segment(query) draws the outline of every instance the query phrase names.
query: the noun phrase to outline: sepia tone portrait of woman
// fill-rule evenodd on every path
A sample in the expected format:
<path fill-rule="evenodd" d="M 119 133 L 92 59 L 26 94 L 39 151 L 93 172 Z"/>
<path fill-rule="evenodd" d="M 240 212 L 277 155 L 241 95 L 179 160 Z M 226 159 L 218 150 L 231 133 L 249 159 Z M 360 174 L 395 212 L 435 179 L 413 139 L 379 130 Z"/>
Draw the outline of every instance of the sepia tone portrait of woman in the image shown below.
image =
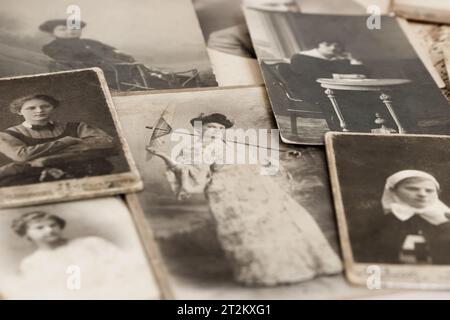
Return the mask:
<path fill-rule="evenodd" d="M 287 179 L 260 174 L 261 165 L 255 164 L 246 164 L 240 165 L 226 164 L 221 153 L 208 154 L 208 163 L 192 163 L 192 155 L 203 155 L 210 150 L 211 144 L 225 144 L 224 135 L 226 130 L 234 126 L 234 122 L 225 115 L 218 113 L 200 115 L 190 121 L 193 126 L 195 122 L 202 122 L 202 135 L 198 137 L 203 143 L 195 143 L 182 149 L 174 160 L 166 154 L 154 149 L 148 150 L 163 159 L 168 167 L 167 178 L 178 199 L 182 200 L 196 193 L 204 193 L 209 203 L 209 207 L 215 223 L 218 240 L 232 268 L 236 282 L 246 285 L 258 285 L 269 286 L 293 283 L 307 280 L 319 275 L 336 274 L 342 270 L 341 261 L 330 245 L 319 227 L 308 211 L 292 198 L 287 187 L 289 183 Z"/>
<path fill-rule="evenodd" d="M 85 159 L 73 159 L 69 162 L 63 161 L 50 167 L 36 168 L 33 162 L 39 159 L 68 152 L 92 150 L 99 148 L 113 147 L 113 138 L 100 129 L 82 122 L 61 122 L 53 119 L 54 111 L 61 106 L 61 102 L 50 95 L 42 94 L 34 94 L 16 99 L 10 103 L 10 111 L 22 117 L 23 122 L 0 132 L 0 152 L 12 161 L 0 171 L 0 179 L 12 183 L 30 183 L 42 181 L 57 180 L 61 178 L 77 178 L 97 174 L 106 174 L 112 170 L 111 164 L 103 159 L 96 159 L 92 161 Z M 12 174 L 13 178 L 6 179 Z M 18 177 L 22 173 L 26 176 Z"/>

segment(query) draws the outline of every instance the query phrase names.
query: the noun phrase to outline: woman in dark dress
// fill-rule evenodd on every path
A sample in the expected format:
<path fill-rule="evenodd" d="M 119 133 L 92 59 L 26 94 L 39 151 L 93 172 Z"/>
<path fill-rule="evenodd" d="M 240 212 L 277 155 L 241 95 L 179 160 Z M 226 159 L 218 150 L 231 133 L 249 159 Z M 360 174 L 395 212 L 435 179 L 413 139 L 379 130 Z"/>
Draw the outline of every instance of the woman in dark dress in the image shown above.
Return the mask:
<path fill-rule="evenodd" d="M 120 52 L 115 48 L 99 41 L 91 39 L 82 38 L 82 29 L 86 26 L 86 22 L 80 21 L 80 28 L 68 28 L 66 20 L 60 19 L 47 21 L 39 27 L 41 31 L 46 32 L 55 39 L 42 47 L 42 52 L 54 60 L 50 65 L 50 72 L 67 70 L 97 67 L 101 68 L 104 73 L 109 88 L 113 90 L 124 91 L 158 89 L 165 89 L 179 87 L 191 86 L 196 84 L 197 77 L 185 75 L 177 75 L 163 72 L 154 68 L 151 68 L 137 61 L 133 56 Z"/>
<path fill-rule="evenodd" d="M 341 131 L 341 126 L 330 101 L 325 93 L 325 89 L 316 81 L 320 78 L 332 78 L 334 74 L 350 74 L 362 76 L 367 76 L 368 72 L 367 68 L 349 52 L 345 50 L 344 46 L 340 42 L 331 40 L 323 40 L 318 42 L 315 48 L 308 50 L 302 51 L 292 56 L 290 62 L 290 67 L 292 74 L 289 85 L 295 96 L 300 98 L 311 106 L 314 106 L 318 112 L 323 112 L 326 118 L 330 130 Z M 352 92 L 350 97 L 347 92 L 344 97 L 339 97 L 341 107 L 345 107 L 347 104 L 352 106 L 356 105 L 360 106 L 366 104 L 366 95 L 356 92 Z M 358 128 L 358 131 L 367 131 L 357 127 L 360 122 L 365 124 L 373 122 L 373 114 L 368 115 L 366 111 L 356 117 L 359 121 L 354 122 L 350 121 L 354 129 Z M 352 113 L 359 110 L 353 110 L 345 115 L 347 119 L 352 118 Z M 365 121 L 361 121 L 364 116 L 368 117 Z"/>

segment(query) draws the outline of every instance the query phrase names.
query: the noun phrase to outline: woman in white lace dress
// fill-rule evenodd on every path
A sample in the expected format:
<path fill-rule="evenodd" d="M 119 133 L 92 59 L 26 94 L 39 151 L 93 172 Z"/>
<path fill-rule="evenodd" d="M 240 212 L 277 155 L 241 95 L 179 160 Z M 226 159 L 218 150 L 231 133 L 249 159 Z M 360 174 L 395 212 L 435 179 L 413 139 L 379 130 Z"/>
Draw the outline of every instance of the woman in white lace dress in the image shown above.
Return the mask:
<path fill-rule="evenodd" d="M 168 168 L 167 177 L 178 199 L 183 199 L 194 193 L 204 192 L 209 204 L 211 213 L 215 221 L 218 239 L 232 267 L 235 281 L 247 285 L 273 285 L 294 283 L 307 280 L 319 275 L 329 275 L 341 272 L 342 268 L 341 261 L 308 211 L 293 199 L 287 190 L 289 183 L 284 177 L 261 175 L 260 166 L 247 164 L 243 165 L 224 164 L 223 153 L 210 151 L 219 149 L 210 146 L 223 143 L 225 130 L 232 127 L 233 123 L 224 115 L 216 113 L 200 116 L 191 120 L 191 125 L 196 121 L 202 121 L 202 143 L 195 143 L 182 149 L 175 159 L 154 149 L 148 150 L 164 160 Z M 193 163 L 193 154 L 198 156 L 208 154 L 210 162 L 205 163 Z"/>

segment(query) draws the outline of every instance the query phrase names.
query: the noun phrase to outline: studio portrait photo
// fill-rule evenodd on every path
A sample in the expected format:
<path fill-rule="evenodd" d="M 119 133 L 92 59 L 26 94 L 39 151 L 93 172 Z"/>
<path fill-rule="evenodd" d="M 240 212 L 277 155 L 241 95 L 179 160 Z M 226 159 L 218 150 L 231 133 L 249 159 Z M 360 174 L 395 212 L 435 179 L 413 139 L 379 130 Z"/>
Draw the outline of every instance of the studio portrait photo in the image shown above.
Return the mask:
<path fill-rule="evenodd" d="M 7 299 L 124 299 L 158 299 L 159 290 L 141 245 L 129 211 L 120 198 L 102 198 L 98 199 L 12 209 L 0 210 L 1 248 L 0 270 L 2 274 L 0 278 L 0 294 Z"/>
<path fill-rule="evenodd" d="M 126 150 L 126 144 L 121 136 L 112 105 L 101 70 L 97 69 L 83 70 L 0 80 L 1 125 L 0 134 L 0 183 L 1 205 L 20 203 L 22 196 L 24 201 L 44 201 L 48 192 L 48 199 L 66 197 L 64 190 L 57 190 L 58 183 L 67 182 L 74 188 L 67 196 L 76 197 L 86 193 L 94 195 L 98 192 L 114 193 L 123 190 L 138 190 L 140 186 L 140 179 Z M 95 179 L 95 177 L 104 177 L 115 184 L 100 183 L 97 187 L 82 186 L 84 179 Z"/>
<path fill-rule="evenodd" d="M 136 196 L 153 233 L 169 273 L 169 280 L 175 297 L 188 299 L 231 298 L 258 299 L 275 295 L 280 298 L 293 299 L 356 296 L 366 293 L 367 289 L 350 287 L 344 281 L 336 228 L 323 151 L 310 147 L 291 146 L 280 143 L 278 163 L 273 159 L 256 163 L 224 163 L 221 152 L 213 153 L 207 162 L 193 162 L 194 157 L 205 158 L 211 145 L 234 147 L 235 139 L 228 135 L 233 130 L 276 129 L 264 87 L 204 89 L 196 92 L 177 92 L 115 97 L 114 101 L 133 155 L 145 182 L 144 191 Z M 195 140 L 200 138 L 201 145 L 180 142 L 177 132 Z M 259 142 L 248 142 L 254 147 L 247 152 L 267 152 Z M 249 109 L 248 113 L 240 112 L 243 106 Z"/>
<path fill-rule="evenodd" d="M 326 139 L 331 178 L 344 254 L 350 273 L 354 273 L 359 264 L 376 265 L 385 265 L 397 282 L 403 281 L 448 284 L 445 280 L 445 270 L 450 264 L 448 252 L 450 245 L 450 183 L 447 173 L 447 164 L 441 160 L 449 156 L 450 138 L 443 136 L 408 136 L 329 133 Z M 401 277 L 403 269 L 404 278 Z"/>
<path fill-rule="evenodd" d="M 246 15 L 250 31 L 274 112 L 283 141 L 290 143 L 318 145 L 323 144 L 323 134 L 329 131 L 395 134 L 448 134 L 449 105 L 408 39 L 397 18 L 385 15 L 380 16 L 380 28 L 367 28 L 367 15 L 340 15 L 310 14 L 288 11 L 263 10 L 247 7 Z"/>
<path fill-rule="evenodd" d="M 94 1 L 82 0 L 75 2 L 46 0 L 38 2 L 27 0 L 4 0 L 0 9 L 0 77 L 12 76 L 97 67 L 103 69 L 110 90 L 121 92 L 161 89 L 217 86 L 209 60 L 202 35 L 190 0 L 136 0 L 128 1 L 108 0 Z M 176 46 L 182 46 L 184 50 L 178 50 Z M 127 16 L 123 16 L 122 12 L 127 12 Z M 46 6 L 46 10 L 39 9 Z"/>

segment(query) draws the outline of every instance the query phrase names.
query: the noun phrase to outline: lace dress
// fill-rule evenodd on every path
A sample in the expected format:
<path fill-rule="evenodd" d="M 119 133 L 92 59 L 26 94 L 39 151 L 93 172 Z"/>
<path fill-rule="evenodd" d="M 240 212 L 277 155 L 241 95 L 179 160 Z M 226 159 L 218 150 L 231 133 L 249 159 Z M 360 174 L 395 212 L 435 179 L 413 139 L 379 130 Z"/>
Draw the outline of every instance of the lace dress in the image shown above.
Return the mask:
<path fill-rule="evenodd" d="M 256 165 L 187 165 L 181 162 L 178 167 L 184 172 L 184 176 L 191 180 L 187 189 L 204 191 L 209 203 L 210 210 L 216 224 L 218 240 L 230 263 L 237 282 L 248 285 L 273 285 L 293 283 L 307 280 L 319 275 L 335 274 L 342 271 L 341 261 L 308 211 L 295 201 L 286 189 L 289 182 L 282 177 L 266 176 L 260 174 L 260 167 Z M 174 191 L 180 190 L 180 182 L 169 170 L 168 177 Z"/>

